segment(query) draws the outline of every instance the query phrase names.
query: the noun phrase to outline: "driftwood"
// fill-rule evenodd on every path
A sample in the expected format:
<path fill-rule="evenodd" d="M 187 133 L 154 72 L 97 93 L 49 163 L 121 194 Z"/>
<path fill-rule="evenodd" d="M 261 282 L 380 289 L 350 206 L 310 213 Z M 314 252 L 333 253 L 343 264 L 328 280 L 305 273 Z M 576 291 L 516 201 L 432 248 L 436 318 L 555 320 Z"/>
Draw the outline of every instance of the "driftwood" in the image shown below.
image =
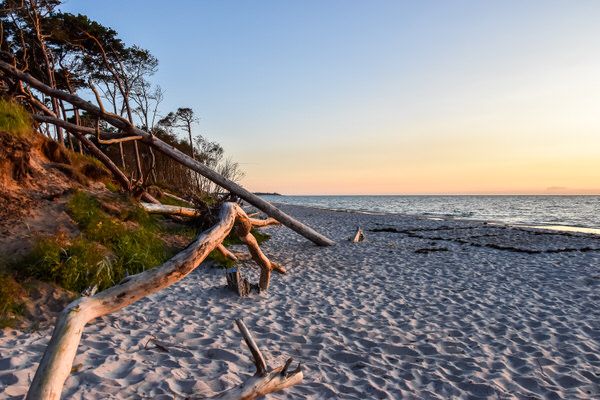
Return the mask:
<path fill-rule="evenodd" d="M 234 232 L 239 238 L 248 248 L 252 259 L 260 266 L 261 272 L 258 286 L 252 284 L 242 277 L 240 271 L 236 268 L 226 273 L 227 286 L 241 296 L 246 296 L 255 288 L 258 292 L 268 290 L 271 272 L 273 270 L 284 275 L 287 270 L 278 264 L 271 262 L 264 254 L 251 232 L 252 228 L 279 224 L 279 222 L 273 218 L 261 219 L 249 218 L 244 213 L 245 217 L 237 220 Z M 143 203 L 141 204 L 147 212 L 168 215 L 193 216 L 198 215 L 197 209 L 174 206 L 159 205 Z M 237 262 L 240 258 L 227 249 L 221 242 L 214 248 L 228 259 Z"/>
<path fill-rule="evenodd" d="M 107 112 L 76 95 L 50 87 L 32 76 L 5 62 L 0 60 L 0 70 L 13 77 L 26 83 L 31 87 L 51 97 L 65 101 L 80 109 L 84 110 L 98 118 L 102 119 L 131 136 L 141 136 L 141 141 L 191 169 L 220 186 L 228 190 L 280 222 L 318 245 L 325 246 L 335 244 L 332 240 L 326 237 L 280 210 L 265 200 L 247 190 L 231 180 L 226 178 L 195 159 L 169 145 L 150 133 L 136 127 L 127 119 L 115 114 Z M 85 131 L 78 126 L 67 122 L 55 117 L 37 115 L 33 117 L 38 121 L 53 124 L 58 127 L 69 127 L 74 130 Z"/>
<path fill-rule="evenodd" d="M 357 230 L 354 236 L 351 240 L 354 243 L 356 243 L 364 241 L 365 237 L 363 232 L 361 228 L 357 226 Z"/>
<path fill-rule="evenodd" d="M 253 290 L 259 292 L 260 290 L 257 285 L 254 285 L 247 280 L 247 279 L 243 277 L 238 267 L 227 268 L 225 276 L 228 288 L 242 297 L 248 296 Z"/>
<path fill-rule="evenodd" d="M 279 391 L 297 384 L 301 382 L 303 378 L 303 374 L 300 363 L 295 370 L 291 371 L 289 369 L 294 359 L 289 358 L 284 365 L 271 369 L 269 368 L 263 355 L 251 334 L 242 320 L 236 320 L 236 323 L 242 334 L 252 354 L 256 368 L 256 374 L 241 385 L 213 398 L 215 399 L 228 400 L 252 400 L 274 392 Z"/>
<path fill-rule="evenodd" d="M 174 215 L 188 217 L 196 217 L 200 215 L 200 211 L 198 209 L 176 206 L 167 205 L 159 204 L 154 204 L 141 202 L 141 206 L 149 213 L 168 215 Z"/>
<path fill-rule="evenodd" d="M 226 248 L 223 244 L 219 244 L 216 249 L 219 252 L 226 258 L 230 260 L 235 262 L 239 261 L 239 257 L 235 254 Z"/>
<path fill-rule="evenodd" d="M 234 227 L 239 234 L 247 231 L 246 241 L 252 242 L 249 231 L 252 225 L 244 211 L 235 203 L 224 203 L 221 208 L 218 222 L 211 228 L 201 233 L 191 245 L 160 266 L 129 277 L 119 284 L 89 297 L 82 297 L 69 304 L 59 315 L 53 334 L 37 370 L 27 396 L 28 400 L 52 400 L 59 399 L 65 381 L 69 375 L 83 330 L 87 323 L 96 318 L 119 310 L 182 279 L 195 269 L 227 236 Z M 278 390 L 284 386 L 274 384 L 280 382 L 284 384 L 295 381 L 294 375 L 289 380 L 285 374 L 280 378 L 268 380 L 258 380 L 269 384 L 260 386 L 269 389 Z M 261 267 L 270 263 L 257 245 L 250 250 L 263 256 L 267 261 Z M 264 282 L 261 276 L 261 283 L 269 284 L 268 279 Z"/>

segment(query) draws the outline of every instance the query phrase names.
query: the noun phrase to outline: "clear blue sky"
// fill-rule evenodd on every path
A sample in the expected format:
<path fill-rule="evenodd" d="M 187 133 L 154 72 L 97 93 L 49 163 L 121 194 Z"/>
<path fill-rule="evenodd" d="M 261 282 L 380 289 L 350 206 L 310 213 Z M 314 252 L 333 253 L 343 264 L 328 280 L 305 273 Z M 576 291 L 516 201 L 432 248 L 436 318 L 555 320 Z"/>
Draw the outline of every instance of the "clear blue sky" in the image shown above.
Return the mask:
<path fill-rule="evenodd" d="M 197 132 L 222 143 L 228 154 L 241 163 L 247 175 L 243 183 L 252 190 L 273 190 L 288 193 L 494 193 L 597 192 L 600 185 L 600 1 L 159 1 L 69 1 L 62 7 L 66 11 L 85 14 L 117 30 L 125 41 L 148 49 L 161 61 L 156 80 L 166 91 L 165 112 L 180 106 L 192 106 L 202 118 Z"/>

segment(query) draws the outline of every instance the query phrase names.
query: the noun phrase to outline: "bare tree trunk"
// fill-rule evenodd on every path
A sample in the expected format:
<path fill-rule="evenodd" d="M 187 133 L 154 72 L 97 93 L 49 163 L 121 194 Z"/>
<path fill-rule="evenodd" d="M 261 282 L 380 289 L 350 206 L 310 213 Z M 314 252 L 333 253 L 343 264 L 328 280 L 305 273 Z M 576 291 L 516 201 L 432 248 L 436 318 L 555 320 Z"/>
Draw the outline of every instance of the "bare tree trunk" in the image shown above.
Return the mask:
<path fill-rule="evenodd" d="M 317 244 L 323 246 L 334 245 L 333 241 L 293 218 L 258 196 L 250 192 L 231 180 L 224 177 L 208 167 L 169 145 L 151 134 L 134 126 L 125 118 L 103 111 L 98 107 L 77 96 L 52 88 L 29 75 L 17 69 L 4 61 L 0 61 L 0 69 L 13 76 L 27 83 L 36 89 L 46 94 L 66 101 L 103 119 L 118 128 L 131 135 L 138 135 L 143 137 L 142 141 L 163 153 L 181 164 L 186 166 L 246 201 L 291 229 Z M 65 122 L 61 120 L 54 121 L 44 121 L 63 126 Z"/>
<path fill-rule="evenodd" d="M 65 121 L 67 121 L 68 118 L 67 117 L 66 110 L 64 104 L 62 100 L 60 100 L 60 107 L 62 112 L 62 116 Z M 67 136 L 70 150 L 73 151 L 75 150 L 71 134 L 67 133 Z"/>
<path fill-rule="evenodd" d="M 56 88 L 53 66 L 50 57 L 41 28 L 40 16 L 34 0 L 29 1 L 30 9 L 28 11 L 35 33 L 39 45 L 44 58 L 44 62 L 47 76 L 50 87 Z M 57 140 L 61 146 L 64 146 L 64 141 L 62 128 L 56 125 L 56 130 Z M 55 115 L 59 117 L 59 105 L 57 99 L 53 97 L 52 100 L 52 108 Z"/>
<path fill-rule="evenodd" d="M 67 85 L 67 88 L 70 94 L 75 95 L 75 92 L 72 85 L 71 81 L 70 76 L 67 69 L 63 69 L 64 73 L 64 78 Z M 74 121 L 75 125 L 80 125 L 80 117 L 79 110 L 77 107 L 73 106 L 74 117 Z M 79 146 L 79 153 L 83 155 L 83 150 L 80 141 Z M 66 122 L 66 120 L 68 119 L 64 118 Z"/>
<path fill-rule="evenodd" d="M 119 150 L 121 161 L 121 163 L 123 170 L 126 170 L 126 165 L 124 153 L 123 143 L 119 143 Z"/>
<path fill-rule="evenodd" d="M 200 211 L 196 209 L 169 205 L 141 203 L 141 205 L 146 212 L 150 213 L 166 215 L 175 215 L 189 217 L 196 217 L 200 215 Z"/>

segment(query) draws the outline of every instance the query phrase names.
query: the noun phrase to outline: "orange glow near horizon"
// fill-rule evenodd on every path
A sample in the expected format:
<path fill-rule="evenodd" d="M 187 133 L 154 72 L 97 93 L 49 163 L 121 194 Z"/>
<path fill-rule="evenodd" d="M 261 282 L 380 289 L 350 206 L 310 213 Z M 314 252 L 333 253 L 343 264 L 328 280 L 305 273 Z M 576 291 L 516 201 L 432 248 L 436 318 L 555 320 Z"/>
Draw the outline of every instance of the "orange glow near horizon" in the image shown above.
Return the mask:
<path fill-rule="evenodd" d="M 400 117 L 393 108 L 385 105 L 375 115 L 349 109 L 333 123 L 324 118 L 324 128 L 317 123 L 289 130 L 291 136 L 266 148 L 262 142 L 251 149 L 255 163 L 244 165 L 246 176 L 243 183 L 253 191 L 274 191 L 287 194 L 600 194 L 600 78 L 593 68 L 576 68 L 558 71 L 545 77 L 531 77 L 527 85 L 515 88 L 497 81 L 489 98 L 473 89 L 449 94 L 453 101 L 430 104 L 428 110 L 418 110 L 411 115 Z M 301 132 L 302 127 L 312 134 Z M 238 156 L 247 159 L 245 152 Z"/>

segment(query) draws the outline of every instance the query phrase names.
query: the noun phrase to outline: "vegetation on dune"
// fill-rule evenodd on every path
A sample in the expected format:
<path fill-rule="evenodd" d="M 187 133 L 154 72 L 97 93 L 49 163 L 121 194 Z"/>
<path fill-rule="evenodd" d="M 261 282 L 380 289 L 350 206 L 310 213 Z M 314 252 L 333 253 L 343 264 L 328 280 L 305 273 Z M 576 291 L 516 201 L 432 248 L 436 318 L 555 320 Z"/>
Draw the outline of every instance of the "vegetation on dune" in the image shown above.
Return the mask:
<path fill-rule="evenodd" d="M 17 317 L 23 314 L 24 308 L 23 303 L 19 300 L 22 296 L 23 289 L 16 281 L 12 275 L 4 272 L 0 272 L 0 328 L 13 327 L 17 321 Z"/>
<path fill-rule="evenodd" d="M 81 229 L 81 235 L 71 241 L 63 236 L 39 239 L 30 254 L 20 262 L 21 273 L 42 280 L 56 283 L 64 288 L 77 292 L 96 286 L 101 290 L 116 284 L 125 277 L 159 265 L 172 255 L 160 237 L 161 227 L 155 217 L 149 215 L 141 208 L 125 197 L 119 199 L 120 207 L 118 216 L 110 215 L 102 209 L 100 200 L 84 191 L 77 191 L 70 199 L 67 208 L 69 214 Z"/>
<path fill-rule="evenodd" d="M 32 132 L 32 122 L 30 114 L 19 104 L 12 100 L 0 99 L 0 131 L 4 131 L 20 137 L 24 136 Z"/>
<path fill-rule="evenodd" d="M 41 209 L 38 193 L 27 185 L 35 180 L 44 199 L 52 202 L 56 212 L 64 217 L 64 207 L 71 218 L 66 227 L 57 226 L 53 236 L 34 236 L 34 243 L 29 238 L 20 251 L 32 250 L 22 258 L 0 267 L 0 327 L 13 322 L 24 307 L 17 299 L 29 296 L 21 284 L 50 282 L 56 291 L 61 287 L 78 294 L 92 287 L 102 290 L 119 283 L 125 277 L 162 264 L 210 223 L 204 211 L 218 207 L 225 197 L 225 190 L 163 150 L 152 148 L 138 140 L 116 143 L 100 138 L 142 129 L 228 179 L 236 181 L 243 177 L 238 164 L 226 158 L 222 146 L 194 132 L 200 118 L 190 107 L 179 107 L 174 112 L 162 113 L 160 107 L 165 92 L 151 80 L 158 67 L 158 60 L 147 50 L 123 42 L 116 31 L 86 17 L 60 11 L 61 0 L 42 1 L 27 0 L 20 2 L 7 2 L 0 16 L 2 35 L 0 61 L 25 72 L 49 87 L 76 95 L 93 89 L 98 105 L 128 121 L 132 129 L 118 129 L 98 117 L 87 107 L 80 108 L 51 96 L 30 80 L 13 76 L 6 68 L 0 77 L 0 165 L 20 187 L 30 189 L 28 206 Z M 134 200 L 150 193 L 150 187 L 157 187 L 190 199 L 202 210 L 204 221 L 195 220 L 182 224 L 146 213 Z M 41 115 L 71 123 L 69 130 L 42 121 Z M 165 196 L 157 196 L 165 204 L 189 207 L 187 203 Z M 225 267 L 233 264 L 217 251 L 209 257 Z M 233 234 L 224 241 L 225 246 L 242 243 Z M 255 236 L 260 244 L 269 237 L 253 230 Z M 75 230 L 75 223 L 80 232 L 75 236 L 58 232 Z M 101 193 L 101 185 L 90 185 L 102 181 L 108 190 Z M 94 194 L 77 188 L 92 186 Z M 41 166 L 46 170 L 53 169 L 47 180 Z M 90 134 L 90 128 L 95 128 L 97 134 Z"/>
<path fill-rule="evenodd" d="M 68 290 L 81 292 L 88 287 L 96 285 L 106 287 L 110 286 L 112 281 L 111 266 L 107 256 L 107 250 L 94 242 L 81 238 L 70 241 L 63 237 L 53 237 L 49 238 L 40 238 L 35 244 L 33 250 L 20 262 L 21 274 L 44 281 L 55 283 Z"/>

